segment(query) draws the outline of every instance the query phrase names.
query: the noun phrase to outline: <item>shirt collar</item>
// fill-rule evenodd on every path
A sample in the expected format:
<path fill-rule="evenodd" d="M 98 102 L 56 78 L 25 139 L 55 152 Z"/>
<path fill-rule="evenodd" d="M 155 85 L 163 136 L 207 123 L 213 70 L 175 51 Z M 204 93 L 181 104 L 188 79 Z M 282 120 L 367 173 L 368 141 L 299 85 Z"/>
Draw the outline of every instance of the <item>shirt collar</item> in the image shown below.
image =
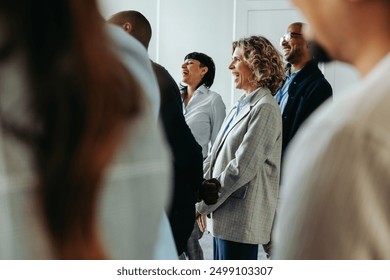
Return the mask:
<path fill-rule="evenodd" d="M 292 73 L 291 72 L 291 68 L 288 68 L 286 72 L 286 75 L 287 79 L 290 79 L 295 77 L 302 69 L 302 68 Z"/>
<path fill-rule="evenodd" d="M 253 97 L 259 89 L 258 87 L 257 89 L 256 89 L 250 93 L 249 94 L 245 94 L 240 97 L 240 99 L 238 99 L 238 106 L 241 108 L 248 104 L 252 99 Z"/>
<path fill-rule="evenodd" d="M 202 94 L 204 93 L 205 94 L 209 92 L 209 89 L 203 84 L 197 88 L 195 92 L 198 93 L 202 93 Z"/>

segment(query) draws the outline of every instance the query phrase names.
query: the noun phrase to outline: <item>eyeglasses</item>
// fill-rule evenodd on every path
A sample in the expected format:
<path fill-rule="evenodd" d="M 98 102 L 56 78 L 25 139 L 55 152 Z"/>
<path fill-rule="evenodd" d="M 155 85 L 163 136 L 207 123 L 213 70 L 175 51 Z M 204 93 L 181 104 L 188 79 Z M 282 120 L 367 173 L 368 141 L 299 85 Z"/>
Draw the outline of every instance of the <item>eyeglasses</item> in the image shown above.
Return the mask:
<path fill-rule="evenodd" d="M 287 32 L 287 33 L 283 35 L 280 39 L 280 45 L 282 45 L 283 41 L 289 42 L 293 37 L 293 36 L 297 36 L 302 35 L 301 33 L 293 32 Z"/>

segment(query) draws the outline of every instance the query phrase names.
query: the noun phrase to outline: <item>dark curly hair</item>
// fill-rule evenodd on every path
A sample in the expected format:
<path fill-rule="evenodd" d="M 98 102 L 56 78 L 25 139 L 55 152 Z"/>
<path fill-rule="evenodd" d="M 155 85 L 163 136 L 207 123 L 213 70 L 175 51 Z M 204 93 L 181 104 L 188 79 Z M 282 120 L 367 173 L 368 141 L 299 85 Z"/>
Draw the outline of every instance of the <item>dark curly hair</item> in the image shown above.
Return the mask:
<path fill-rule="evenodd" d="M 262 36 L 251 36 L 233 42 L 233 52 L 236 47 L 243 49 L 243 57 L 252 71 L 253 75 L 253 79 L 251 82 L 257 87 L 266 87 L 270 89 L 273 96 L 281 85 L 283 81 L 285 73 L 284 72 L 284 65 L 282 56 L 268 39 Z"/>

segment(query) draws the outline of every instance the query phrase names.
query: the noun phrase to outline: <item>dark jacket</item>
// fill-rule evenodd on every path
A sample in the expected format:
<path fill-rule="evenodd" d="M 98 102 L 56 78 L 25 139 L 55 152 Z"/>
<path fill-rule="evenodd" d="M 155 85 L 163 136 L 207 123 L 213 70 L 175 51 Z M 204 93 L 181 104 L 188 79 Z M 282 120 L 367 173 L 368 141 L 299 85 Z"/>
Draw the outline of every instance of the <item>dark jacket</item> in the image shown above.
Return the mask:
<path fill-rule="evenodd" d="M 187 245 L 187 241 L 192 233 L 195 221 L 195 206 L 196 200 L 195 193 L 200 186 L 203 180 L 203 161 L 202 150 L 192 134 L 185 120 L 182 110 L 179 88 L 174 80 L 167 70 L 157 63 L 152 63 L 153 68 L 157 78 L 161 94 L 160 119 L 162 122 L 164 130 L 173 158 L 174 181 L 173 190 L 173 195 L 170 208 L 167 212 L 174 238 L 177 250 L 179 255 L 186 250 Z"/>
<path fill-rule="evenodd" d="M 294 78 L 289 87 L 288 93 L 289 95 L 288 100 L 282 115 L 283 123 L 283 135 L 282 154 L 283 156 L 289 143 L 294 136 L 301 125 L 309 116 L 315 110 L 328 98 L 333 95 L 331 86 L 318 67 L 318 61 L 312 60 L 306 64 Z"/>

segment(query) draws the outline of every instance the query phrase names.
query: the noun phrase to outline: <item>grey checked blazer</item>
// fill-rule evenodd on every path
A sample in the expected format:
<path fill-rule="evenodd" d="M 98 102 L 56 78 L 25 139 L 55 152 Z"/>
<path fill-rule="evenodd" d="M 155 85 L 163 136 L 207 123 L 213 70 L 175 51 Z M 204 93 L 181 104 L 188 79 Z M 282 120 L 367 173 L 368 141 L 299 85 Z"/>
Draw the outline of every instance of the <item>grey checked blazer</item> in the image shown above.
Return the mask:
<path fill-rule="evenodd" d="M 221 195 L 217 204 L 208 206 L 202 202 L 197 204 L 197 210 L 203 214 L 211 214 L 207 222 L 213 236 L 226 240 L 243 243 L 254 244 L 266 244 L 269 240 L 278 200 L 282 137 L 282 122 L 280 110 L 275 100 L 267 88 L 260 88 L 251 99 L 249 106 L 245 106 L 236 116 L 226 133 L 223 131 L 236 109 L 235 105 L 226 118 L 209 155 L 204 162 L 204 178 L 216 178 L 221 182 L 222 188 Z"/>

